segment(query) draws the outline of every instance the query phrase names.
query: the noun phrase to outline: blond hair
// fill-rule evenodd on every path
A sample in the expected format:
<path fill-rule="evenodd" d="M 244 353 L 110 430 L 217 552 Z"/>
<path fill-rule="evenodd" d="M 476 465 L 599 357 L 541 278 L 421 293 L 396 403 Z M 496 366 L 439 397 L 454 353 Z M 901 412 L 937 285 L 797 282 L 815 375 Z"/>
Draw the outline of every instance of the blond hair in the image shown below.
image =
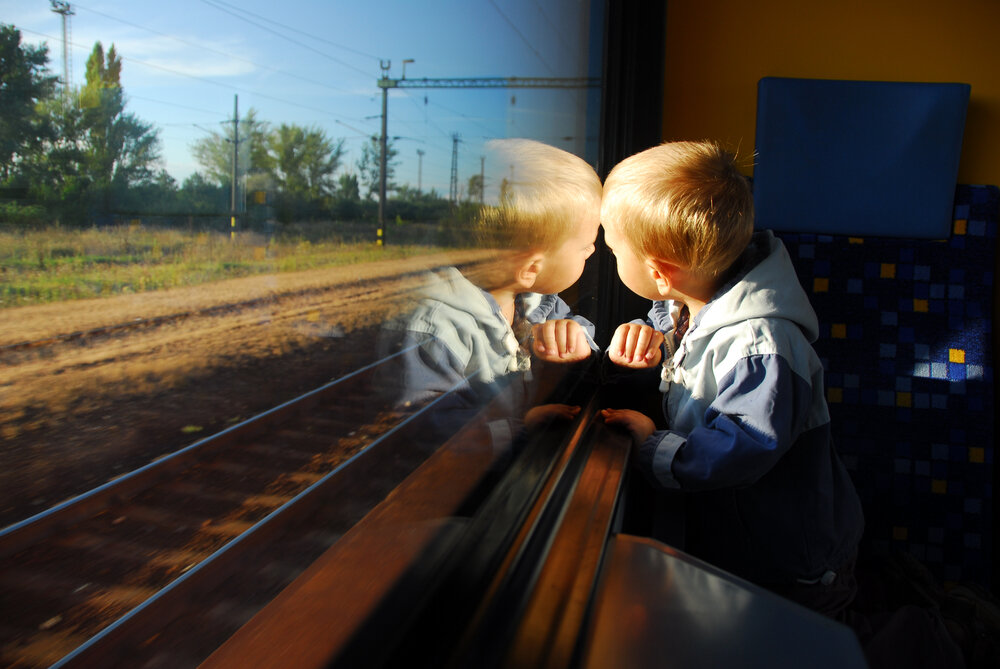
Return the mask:
<path fill-rule="evenodd" d="M 500 196 L 498 205 L 484 207 L 478 221 L 480 243 L 487 247 L 517 250 L 544 251 L 556 249 L 575 232 L 582 221 L 599 215 L 602 192 L 601 182 L 594 169 L 580 157 L 552 146 L 534 140 L 516 139 L 491 140 L 486 146 L 505 175 L 500 184 Z"/>
<path fill-rule="evenodd" d="M 693 273 L 707 277 L 718 277 L 732 265 L 748 244 L 753 231 L 753 197 L 749 182 L 736 168 L 735 156 L 712 142 L 684 142 L 666 143 L 635 154 L 616 165 L 606 179 L 601 212 L 602 225 L 614 227 L 640 258 L 654 258 L 676 264 Z"/>

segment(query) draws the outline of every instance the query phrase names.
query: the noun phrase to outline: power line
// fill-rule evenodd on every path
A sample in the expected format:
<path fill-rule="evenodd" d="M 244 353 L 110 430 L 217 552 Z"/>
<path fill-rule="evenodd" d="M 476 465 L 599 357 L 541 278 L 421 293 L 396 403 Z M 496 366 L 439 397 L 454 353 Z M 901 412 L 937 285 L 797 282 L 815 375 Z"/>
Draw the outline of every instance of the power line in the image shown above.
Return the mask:
<path fill-rule="evenodd" d="M 242 92 L 264 99 L 275 101 L 294 107 L 334 117 L 335 122 L 344 123 L 338 120 L 336 116 L 327 110 L 294 103 L 285 98 L 266 94 L 246 89 L 240 87 L 191 74 L 126 56 L 120 55 L 121 60 L 170 73 L 174 75 L 181 76 L 235 91 Z M 57 39 L 50 35 L 25 28 L 18 28 L 23 32 L 34 34 L 47 39 Z M 81 45 L 70 43 L 73 47 L 83 49 L 87 48 Z M 362 122 L 360 119 L 348 119 Z"/>
<path fill-rule="evenodd" d="M 278 22 L 250 11 L 241 7 L 236 6 L 224 0 L 212 0 L 217 4 L 228 6 L 233 9 L 256 17 L 274 24 L 291 31 L 344 50 L 374 60 L 381 60 L 379 56 L 372 55 L 352 48 L 303 31 L 293 27 Z"/>
<path fill-rule="evenodd" d="M 239 14 L 218 3 L 218 0 L 202 0 L 202 2 L 214 8 L 237 18 L 288 41 L 302 48 L 306 49 L 366 76 L 370 76 L 370 72 L 363 70 L 319 50 L 295 40 L 253 20 Z"/>
<path fill-rule="evenodd" d="M 160 100 L 132 94 L 128 94 L 130 99 L 141 100 L 174 107 L 210 114 L 214 116 L 218 114 L 218 110 L 206 110 L 177 103 Z M 163 125 L 172 125 L 170 124 L 160 124 Z"/>
<path fill-rule="evenodd" d="M 215 49 L 168 34 L 98 11 L 77 4 L 76 7 L 109 19 L 158 35 L 172 39 L 182 44 L 244 62 L 248 63 L 262 69 L 268 70 L 318 86 L 346 93 L 346 89 L 341 88 L 307 78 L 272 66 L 261 64 L 234 54 Z"/>
<path fill-rule="evenodd" d="M 122 60 L 142 65 L 174 74 L 188 77 L 200 81 L 233 90 L 239 92 L 244 92 L 260 98 L 267 99 L 283 103 L 287 105 L 327 115 L 334 116 L 332 113 L 326 110 L 290 102 L 287 98 L 276 96 L 266 94 L 241 88 L 240 87 L 182 72 L 129 57 L 121 56 Z"/>
<path fill-rule="evenodd" d="M 533 0 L 533 3 L 548 25 L 551 32 L 557 35 L 563 47 L 567 53 L 572 54 L 572 49 L 566 38 L 565 33 L 561 26 L 556 26 L 542 7 L 537 0 Z"/>
<path fill-rule="evenodd" d="M 538 50 L 534 47 L 524 34 L 520 31 L 510 18 L 501 10 L 494 0 L 489 0 L 490 4 L 494 7 L 497 12 L 508 24 L 521 39 L 530 50 L 537 56 L 539 60 L 553 75 L 555 72 Z"/>
<path fill-rule="evenodd" d="M 431 127 L 445 137 L 450 136 L 445 131 L 427 118 L 426 109 L 423 109 L 424 115 L 424 120 L 421 122 Z M 420 109 L 416 99 L 408 91 L 403 93 Z M 425 107 L 429 104 L 428 98 L 424 95 Z M 418 123 L 421 121 L 416 121 L 413 123 Z"/>
<path fill-rule="evenodd" d="M 428 103 L 434 106 L 443 109 L 464 119 L 469 122 L 478 126 L 487 132 L 493 134 L 494 129 L 488 127 L 475 118 L 435 101 Z M 447 136 L 451 136 L 447 133 L 441 133 Z"/>

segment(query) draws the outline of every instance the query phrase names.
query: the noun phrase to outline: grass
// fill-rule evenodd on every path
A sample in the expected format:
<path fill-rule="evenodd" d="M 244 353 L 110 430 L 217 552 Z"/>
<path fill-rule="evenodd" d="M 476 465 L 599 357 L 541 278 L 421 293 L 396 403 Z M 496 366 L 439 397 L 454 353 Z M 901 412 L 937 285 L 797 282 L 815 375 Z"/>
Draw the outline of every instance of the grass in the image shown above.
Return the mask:
<path fill-rule="evenodd" d="M 227 234 L 215 232 L 194 232 L 129 225 L 110 228 L 76 230 L 57 227 L 0 232 L 0 309 L 21 306 L 134 293 L 201 284 L 225 279 L 402 258 L 440 250 L 429 246 L 377 246 L 372 243 L 343 243 L 336 239 L 328 241 L 283 240 L 254 233 L 239 233 L 234 240 Z"/>

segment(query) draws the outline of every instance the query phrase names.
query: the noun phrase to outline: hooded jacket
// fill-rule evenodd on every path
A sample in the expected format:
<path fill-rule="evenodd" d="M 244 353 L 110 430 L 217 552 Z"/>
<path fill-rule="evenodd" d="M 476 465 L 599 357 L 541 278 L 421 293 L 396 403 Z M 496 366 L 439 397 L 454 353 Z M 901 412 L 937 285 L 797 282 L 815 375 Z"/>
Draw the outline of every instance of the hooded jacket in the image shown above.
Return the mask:
<path fill-rule="evenodd" d="M 769 231 L 757 232 L 737 264 L 736 274 L 696 316 L 676 348 L 672 343 L 675 317 L 680 305 L 656 301 L 648 315 L 652 325 L 666 335 L 661 387 L 668 429 L 656 432 L 640 446 L 638 457 L 639 469 L 659 486 L 687 491 L 686 551 L 757 583 L 811 582 L 825 577 L 853 557 L 863 528 L 861 505 L 850 478 L 832 445 L 829 414 L 824 395 L 823 367 L 811 344 L 818 336 L 818 321 L 782 242 Z"/>
<path fill-rule="evenodd" d="M 394 383 L 397 404 L 406 406 L 427 401 L 452 391 L 437 411 L 435 432 L 444 438 L 455 432 L 505 386 L 517 384 L 506 396 L 510 399 L 508 413 L 513 421 L 495 421 L 491 424 L 497 448 L 503 442 L 509 442 L 528 403 L 526 380 L 530 380 L 530 330 L 515 333 L 492 296 L 471 282 L 454 266 L 427 273 L 418 304 L 402 319 L 386 326 L 403 333 L 401 369 Z M 556 319 L 572 319 L 583 326 L 592 350 L 598 350 L 593 340 L 594 326 L 587 319 L 573 314 L 567 304 L 557 295 L 526 293 L 518 296 L 518 307 L 529 325 Z"/>

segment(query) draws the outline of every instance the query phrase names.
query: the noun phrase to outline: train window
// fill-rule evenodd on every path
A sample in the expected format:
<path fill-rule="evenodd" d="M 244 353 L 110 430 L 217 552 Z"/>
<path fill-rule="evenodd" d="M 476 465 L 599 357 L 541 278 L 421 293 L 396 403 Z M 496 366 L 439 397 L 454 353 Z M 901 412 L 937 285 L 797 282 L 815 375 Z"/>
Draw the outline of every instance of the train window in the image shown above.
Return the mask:
<path fill-rule="evenodd" d="M 143 650 L 152 657 L 198 629 L 204 641 L 171 667 L 200 660 L 333 544 L 342 542 L 344 563 L 370 555 L 350 542 L 359 520 L 378 520 L 385 582 L 412 567 L 412 555 L 431 549 L 422 537 L 454 534 L 490 498 L 497 518 L 506 512 L 491 494 L 497 485 L 529 487 L 556 455 L 523 436 L 542 433 L 558 444 L 574 438 L 575 407 L 586 401 L 595 319 L 597 219 L 587 203 L 598 197 L 604 3 L 573 0 L 417 3 L 383 0 L 345 5 L 299 0 L 283 3 L 194 0 L 153 3 L 1 2 L 0 247 L 0 485 L 4 607 L 0 646 L 4 664 L 46 666 L 94 647 L 129 616 L 139 621 L 157 597 L 181 598 L 181 583 L 199 578 L 219 581 L 238 564 L 285 562 L 254 580 L 254 602 L 204 607 L 198 623 L 163 633 Z M 429 477 L 405 498 L 400 487 L 421 467 Z M 375 518 L 392 494 L 410 501 Z"/>

